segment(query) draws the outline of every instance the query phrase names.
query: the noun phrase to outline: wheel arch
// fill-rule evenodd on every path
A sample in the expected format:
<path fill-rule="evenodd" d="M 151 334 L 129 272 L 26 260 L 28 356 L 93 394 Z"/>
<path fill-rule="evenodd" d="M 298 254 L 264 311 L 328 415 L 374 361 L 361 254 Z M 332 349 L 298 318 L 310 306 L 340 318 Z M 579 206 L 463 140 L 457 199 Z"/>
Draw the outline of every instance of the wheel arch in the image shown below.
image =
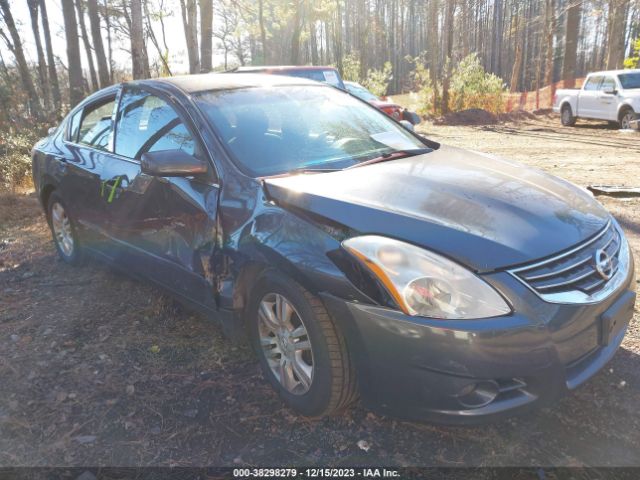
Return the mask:
<path fill-rule="evenodd" d="M 51 181 L 45 180 L 41 189 L 39 193 L 39 198 L 43 209 L 47 212 L 48 207 L 48 203 L 52 193 L 57 189 L 55 184 Z"/>
<path fill-rule="evenodd" d="M 619 122 L 621 121 L 623 116 L 626 112 L 631 111 L 632 113 L 636 113 L 633 107 L 630 103 L 623 103 L 619 106 L 618 111 L 618 113 L 617 118 Z"/>
<path fill-rule="evenodd" d="M 573 107 L 571 104 L 570 100 L 567 98 L 560 101 L 560 112 L 562 112 L 564 108 L 568 106 L 571 110 L 572 114 L 574 113 L 573 111 Z"/>
<path fill-rule="evenodd" d="M 224 272 L 219 278 L 219 306 L 241 313 L 245 307 L 252 288 L 265 271 L 272 269 L 276 270 L 292 279 L 314 295 L 324 292 L 340 297 L 369 303 L 373 302 L 356 287 L 336 261 L 337 254 L 341 249 L 340 240 L 332 236 L 317 225 L 286 210 L 272 209 L 257 216 L 236 235 L 232 235 L 233 241 L 226 245 L 216 264 L 225 266 L 218 270 Z"/>

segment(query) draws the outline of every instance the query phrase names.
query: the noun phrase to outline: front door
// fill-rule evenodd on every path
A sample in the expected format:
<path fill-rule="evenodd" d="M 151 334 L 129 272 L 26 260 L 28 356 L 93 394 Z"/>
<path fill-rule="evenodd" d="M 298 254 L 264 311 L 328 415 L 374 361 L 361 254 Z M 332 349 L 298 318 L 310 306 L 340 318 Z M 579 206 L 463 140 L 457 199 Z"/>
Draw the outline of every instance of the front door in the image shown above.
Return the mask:
<path fill-rule="evenodd" d="M 102 181 L 106 187 L 103 201 L 109 217 L 109 232 L 119 247 L 117 263 L 146 277 L 193 301 L 206 306 L 214 306 L 212 259 L 216 237 L 216 220 L 219 190 L 212 165 L 200 140 L 182 110 L 161 94 L 153 93 L 139 87 L 124 87 L 116 116 L 114 157 L 104 169 Z M 209 166 L 209 173 L 194 177 L 152 177 L 141 172 L 140 159 L 144 152 L 180 149 L 205 161 Z"/>
<path fill-rule="evenodd" d="M 617 93 L 605 93 L 605 90 L 616 91 L 619 89 L 613 76 L 606 76 L 603 81 L 600 88 L 600 94 L 599 98 L 600 102 L 600 109 L 601 115 L 599 118 L 605 119 L 611 121 L 617 121 L 617 108 L 618 104 Z"/>
<path fill-rule="evenodd" d="M 603 77 L 594 75 L 590 77 L 582 90 L 580 91 L 578 101 L 578 110 L 577 115 L 581 117 L 592 118 L 598 118 L 599 113 L 600 101 L 599 97 L 601 96 L 600 87 Z"/>

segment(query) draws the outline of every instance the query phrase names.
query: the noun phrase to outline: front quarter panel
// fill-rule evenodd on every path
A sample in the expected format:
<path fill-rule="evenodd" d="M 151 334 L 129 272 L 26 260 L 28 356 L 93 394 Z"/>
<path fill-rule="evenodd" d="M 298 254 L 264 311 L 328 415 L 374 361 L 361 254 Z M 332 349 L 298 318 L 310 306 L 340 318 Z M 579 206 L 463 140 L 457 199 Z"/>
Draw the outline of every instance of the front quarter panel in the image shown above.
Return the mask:
<path fill-rule="evenodd" d="M 256 266 L 260 269 L 275 268 L 291 277 L 313 293 L 326 292 L 344 299 L 355 301 L 370 302 L 368 298 L 353 285 L 331 259 L 331 253 L 341 251 L 340 241 L 312 222 L 282 208 L 267 198 L 259 182 L 251 179 L 243 179 L 237 184 L 226 183 L 220 202 L 220 213 L 221 229 L 224 233 L 222 255 L 217 263 L 222 264 L 217 271 L 223 271 L 220 292 L 220 307 L 233 309 L 238 280 L 245 269 Z"/>

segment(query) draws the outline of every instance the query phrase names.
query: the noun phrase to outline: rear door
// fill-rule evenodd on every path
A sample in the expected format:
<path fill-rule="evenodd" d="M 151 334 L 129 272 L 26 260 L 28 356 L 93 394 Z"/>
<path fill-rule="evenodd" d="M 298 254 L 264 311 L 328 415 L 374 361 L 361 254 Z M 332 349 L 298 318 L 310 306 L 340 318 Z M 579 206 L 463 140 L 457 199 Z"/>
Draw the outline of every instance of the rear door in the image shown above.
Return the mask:
<path fill-rule="evenodd" d="M 101 187 L 100 180 L 102 172 L 110 157 L 113 146 L 113 118 L 115 110 L 117 91 L 113 92 L 88 103 L 78 110 L 71 116 L 64 134 L 64 154 L 57 159 L 65 173 L 60 184 L 61 191 L 73 216 L 86 230 L 88 237 L 85 241 L 88 247 L 96 249 L 101 245 L 102 236 L 106 223 L 105 214 L 100 196 Z"/>
<path fill-rule="evenodd" d="M 604 77 L 597 75 L 592 75 L 587 80 L 583 89 L 579 92 L 578 103 L 578 108 L 577 115 L 581 117 L 592 118 L 599 118 L 600 104 L 600 94 L 601 96 L 600 86 Z"/>
<path fill-rule="evenodd" d="M 102 181 L 108 187 L 104 202 L 109 218 L 109 232 L 120 247 L 117 260 L 121 264 L 188 299 L 208 306 L 213 305 L 213 270 L 210 262 L 215 247 L 216 221 L 219 188 L 214 168 L 205 146 L 196 131 L 187 112 L 172 99 L 159 92 L 139 87 L 123 87 L 116 120 L 114 146 L 115 156 L 104 169 Z M 141 172 L 140 159 L 144 152 L 180 149 L 205 161 L 209 166 L 209 173 L 194 177 L 152 177 Z"/>

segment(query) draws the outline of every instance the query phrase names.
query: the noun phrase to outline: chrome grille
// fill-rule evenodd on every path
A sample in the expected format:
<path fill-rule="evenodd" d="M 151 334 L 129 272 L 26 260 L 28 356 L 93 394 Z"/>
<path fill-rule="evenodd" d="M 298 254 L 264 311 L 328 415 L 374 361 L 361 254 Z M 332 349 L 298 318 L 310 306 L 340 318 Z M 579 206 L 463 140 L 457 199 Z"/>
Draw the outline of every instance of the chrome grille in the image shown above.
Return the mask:
<path fill-rule="evenodd" d="M 580 291 L 587 295 L 592 295 L 603 289 L 609 280 L 614 277 L 620 266 L 620 254 L 622 239 L 617 229 L 610 223 L 594 237 L 570 251 L 547 260 L 512 270 L 511 272 L 537 292 L 543 295 L 554 294 L 575 291 Z M 607 279 L 596 270 L 596 252 L 602 250 L 611 258 L 611 271 Z"/>

